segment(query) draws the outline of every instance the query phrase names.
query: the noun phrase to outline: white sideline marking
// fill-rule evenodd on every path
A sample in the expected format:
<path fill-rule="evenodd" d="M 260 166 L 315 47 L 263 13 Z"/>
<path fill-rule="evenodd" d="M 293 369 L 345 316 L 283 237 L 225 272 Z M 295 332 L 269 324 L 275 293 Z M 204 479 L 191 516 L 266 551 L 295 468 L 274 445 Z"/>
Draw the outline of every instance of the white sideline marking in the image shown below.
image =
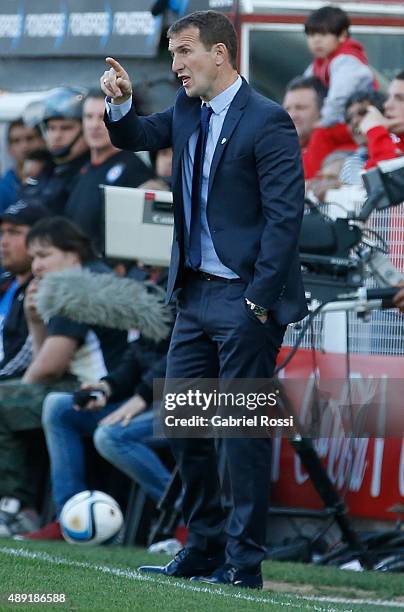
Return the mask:
<path fill-rule="evenodd" d="M 160 579 L 133 570 L 77 561 L 51 555 L 45 552 L 35 552 L 22 548 L 0 547 L 0 553 L 16 557 L 39 560 L 53 564 L 94 570 L 123 578 L 158 584 L 167 587 L 173 587 L 187 591 L 208 593 L 227 598 L 248 601 L 265 604 L 271 603 L 279 607 L 289 607 L 294 606 L 296 602 L 283 602 L 267 597 L 262 597 L 240 593 L 228 593 L 217 587 L 212 588 L 193 585 L 185 582 L 175 582 L 170 580 Z M 347 604 L 360 604 L 399 608 L 404 609 L 404 603 L 386 601 L 382 600 L 352 599 L 336 597 L 291 595 L 297 598 L 315 602 Z M 300 601 L 299 610 L 307 609 L 317 612 L 353 612 L 352 609 L 341 611 L 328 607 L 309 606 L 309 604 L 302 606 Z"/>

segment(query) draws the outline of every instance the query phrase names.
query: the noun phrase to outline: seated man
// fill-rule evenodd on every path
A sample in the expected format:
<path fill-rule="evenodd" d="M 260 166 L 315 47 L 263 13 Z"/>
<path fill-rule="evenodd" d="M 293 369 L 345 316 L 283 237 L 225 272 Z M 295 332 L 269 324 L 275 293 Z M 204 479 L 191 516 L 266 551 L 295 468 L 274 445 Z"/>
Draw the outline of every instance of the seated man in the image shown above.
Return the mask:
<path fill-rule="evenodd" d="M 7 136 L 8 152 L 14 163 L 14 167 L 9 169 L 4 175 L 0 177 L 0 213 L 4 212 L 6 208 L 15 203 L 18 199 L 18 195 L 21 185 L 23 177 L 23 167 L 27 154 L 37 149 L 42 149 L 45 145 L 38 128 L 25 126 L 22 119 L 16 119 L 9 124 L 7 132 Z"/>
<path fill-rule="evenodd" d="M 81 169 L 88 160 L 89 155 L 88 148 L 83 136 L 82 123 L 82 110 L 84 95 L 84 89 L 72 87 L 61 87 L 52 90 L 41 100 L 40 111 L 34 102 L 32 112 L 29 104 L 24 113 L 26 122 L 32 125 L 38 125 L 44 137 L 46 148 L 50 152 L 53 162 L 49 168 L 48 164 L 39 175 L 21 186 L 20 196 L 26 201 L 39 200 L 55 215 L 64 215 L 66 203 L 78 177 Z"/>
<path fill-rule="evenodd" d="M 385 120 L 383 124 L 387 131 L 390 139 L 395 146 L 394 149 L 395 155 L 393 154 L 389 157 L 383 157 L 384 160 L 404 154 L 404 69 L 396 75 L 390 84 L 388 91 L 388 96 L 384 106 L 384 110 Z"/>
<path fill-rule="evenodd" d="M 303 158 L 313 132 L 320 119 L 321 109 L 327 92 L 326 88 L 318 78 L 314 77 L 304 77 L 298 76 L 293 79 L 287 84 L 285 94 L 283 101 L 283 107 L 289 114 L 295 126 L 298 136 Z"/>
<path fill-rule="evenodd" d="M 363 170 L 373 166 L 379 161 L 396 156 L 395 147 L 386 128 L 383 124 L 386 120 L 383 116 L 383 109 L 386 97 L 381 92 L 367 91 L 358 91 L 351 95 L 346 102 L 345 111 L 345 120 L 353 139 L 358 146 L 357 150 L 350 155 L 342 168 L 340 178 L 342 184 L 351 185 L 362 185 L 361 174 Z"/>
<path fill-rule="evenodd" d="M 113 146 L 103 120 L 105 109 L 105 103 L 104 94 L 99 90 L 95 90 L 88 93 L 83 106 L 83 130 L 84 138 L 89 147 L 91 159 L 81 170 L 74 188 L 67 201 L 64 214 L 81 228 L 87 235 L 91 236 L 97 250 L 102 252 L 104 248 L 103 209 L 103 194 L 99 185 L 111 185 L 125 187 L 137 187 L 153 177 L 153 172 L 138 156 L 130 152 L 120 150 Z"/>
<path fill-rule="evenodd" d="M 298 76 L 288 83 L 282 105 L 292 118 L 298 134 L 306 180 L 312 179 L 320 169 L 324 159 L 332 153 L 338 150 L 356 150 L 356 145 L 345 124 L 337 124 L 331 127 L 323 127 L 319 125 L 321 113 L 327 89 L 319 79 L 313 76 Z"/>
<path fill-rule="evenodd" d="M 32 357 L 31 344 L 24 313 L 24 302 L 25 292 L 32 278 L 31 269 L 31 262 L 26 245 L 26 236 L 33 225 L 39 220 L 49 215 L 48 211 L 43 207 L 35 205 L 28 205 L 21 200 L 6 209 L 0 216 L 0 256 L 2 265 L 5 271 L 2 275 L 0 283 L 0 381 L 21 376 L 29 365 Z"/>
<path fill-rule="evenodd" d="M 306 182 L 306 192 L 310 198 L 312 193 L 319 202 L 326 202 L 326 195 L 329 189 L 339 189 L 342 185 L 340 178 L 341 171 L 347 159 L 350 159 L 351 151 L 337 150 L 326 157 L 323 161 L 320 169 L 317 173 L 314 178 Z"/>
<path fill-rule="evenodd" d="M 355 141 L 354 148 L 358 155 L 352 158 L 351 165 L 355 159 L 360 161 L 360 168 L 368 169 L 376 165 L 379 161 L 391 159 L 404 155 L 404 71 L 400 71 L 390 83 L 387 100 L 383 103 L 383 96 L 374 92 L 356 92 L 347 100 L 345 108 L 345 118 L 349 125 L 341 124 L 332 128 L 317 128 L 313 134 L 304 162 L 306 179 L 313 178 L 321 164 L 322 155 L 321 151 L 334 149 L 337 142 L 343 149 L 351 149 L 350 143 Z M 342 176 L 344 184 L 356 184 L 349 177 L 349 172 L 345 169 Z M 339 138 L 342 134 L 337 133 L 341 126 L 345 128 L 346 134 L 344 140 Z M 358 181 L 358 172 L 354 172 L 354 180 Z M 309 158 L 309 165 L 305 164 Z"/>
<path fill-rule="evenodd" d="M 155 503 L 160 499 L 170 479 L 170 474 L 152 448 L 166 445 L 165 440 L 153 438 L 153 422 L 152 395 L 153 379 L 165 377 L 168 338 L 157 344 L 140 338 L 129 345 L 120 365 L 97 383 L 82 384 L 82 389 L 101 392 L 97 399 L 89 400 L 84 407 L 77 406 L 73 394 L 59 393 L 50 393 L 44 402 L 43 423 L 50 459 L 53 496 L 55 502 L 57 519 L 40 530 L 24 535 L 28 539 L 62 539 L 58 518 L 65 502 L 73 495 L 88 488 L 86 483 L 84 453 L 84 438 L 92 435 L 95 446 L 101 455 L 139 484 Z"/>
<path fill-rule="evenodd" d="M 82 380 L 97 380 L 118 364 L 127 344 L 125 332 L 79 324 L 62 317 L 55 316 L 45 326 L 35 308 L 35 295 L 39 280 L 48 273 L 74 266 L 91 266 L 94 255 L 89 239 L 69 221 L 63 218 L 53 217 L 38 222 L 27 235 L 28 252 L 31 258 L 34 277 L 27 290 L 25 301 L 25 310 L 28 327 L 32 340 L 33 359 L 21 380 L 17 379 L 4 382 L 0 387 L 0 497 L 7 498 L 0 512 L 0 536 L 7 537 L 28 529 L 20 521 L 21 509 L 33 508 L 35 501 L 36 485 L 30 477 L 29 467 L 31 462 L 22 432 L 41 429 L 42 403 L 48 392 L 55 389 L 70 390 L 77 388 Z"/>

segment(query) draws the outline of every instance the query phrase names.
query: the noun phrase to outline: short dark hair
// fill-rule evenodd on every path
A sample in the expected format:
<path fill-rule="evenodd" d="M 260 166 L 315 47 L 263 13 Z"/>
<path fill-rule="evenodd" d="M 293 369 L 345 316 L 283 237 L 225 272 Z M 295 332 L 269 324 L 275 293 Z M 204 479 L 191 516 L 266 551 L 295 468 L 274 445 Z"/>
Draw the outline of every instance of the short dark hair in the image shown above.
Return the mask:
<path fill-rule="evenodd" d="M 324 34 L 330 33 L 339 36 L 345 31 L 349 34 L 350 21 L 348 14 L 339 7 L 331 6 L 325 6 L 312 12 L 308 17 L 305 23 L 305 32 L 307 35 L 319 33 Z"/>
<path fill-rule="evenodd" d="M 22 119 L 20 118 L 18 119 L 13 120 L 8 124 L 7 131 L 7 142 L 10 143 L 10 137 L 12 129 L 16 127 L 25 127 L 25 125 Z"/>
<path fill-rule="evenodd" d="M 394 76 L 394 79 L 400 80 L 404 80 L 404 70 L 403 70 L 399 72 Z"/>
<path fill-rule="evenodd" d="M 313 76 L 307 77 L 301 76 L 297 76 L 288 83 L 286 87 L 285 94 L 291 91 L 296 91 L 302 89 L 310 89 L 315 91 L 318 108 L 320 110 L 323 104 L 324 100 L 327 95 L 327 88 L 319 78 Z"/>
<path fill-rule="evenodd" d="M 90 239 L 79 227 L 66 218 L 59 216 L 54 216 L 42 220 L 36 223 L 28 233 L 26 239 L 27 246 L 29 246 L 35 241 L 52 246 L 64 252 L 72 252 L 77 254 L 81 262 L 84 263 L 95 259 L 96 255 Z"/>
<path fill-rule="evenodd" d="M 229 58 L 233 68 L 236 68 L 237 56 L 237 36 L 233 25 L 230 21 L 224 14 L 214 11 L 196 11 L 183 17 L 172 24 L 167 31 L 167 37 L 170 38 L 187 28 L 191 27 L 198 28 L 200 39 L 206 49 L 210 49 L 214 44 L 223 43 L 226 47 L 229 54 Z"/>
<path fill-rule="evenodd" d="M 353 104 L 368 101 L 372 105 L 376 107 L 379 111 L 383 113 L 384 109 L 384 103 L 387 98 L 385 94 L 379 91 L 369 90 L 358 90 L 360 91 L 353 92 L 347 99 L 345 103 L 344 113 L 345 118 L 348 110 Z"/>
<path fill-rule="evenodd" d="M 105 95 L 100 88 L 91 88 L 88 92 L 85 97 L 84 102 L 88 100 L 89 98 L 94 99 L 100 99 L 105 100 Z"/>
<path fill-rule="evenodd" d="M 7 129 L 7 142 L 10 144 L 11 131 L 16 127 L 21 127 L 26 128 L 32 126 L 27 126 L 24 122 L 22 118 L 18 118 L 18 119 L 13 120 L 8 124 Z M 37 126 L 33 126 L 35 127 L 33 129 L 37 132 L 38 136 L 42 137 L 40 131 Z"/>

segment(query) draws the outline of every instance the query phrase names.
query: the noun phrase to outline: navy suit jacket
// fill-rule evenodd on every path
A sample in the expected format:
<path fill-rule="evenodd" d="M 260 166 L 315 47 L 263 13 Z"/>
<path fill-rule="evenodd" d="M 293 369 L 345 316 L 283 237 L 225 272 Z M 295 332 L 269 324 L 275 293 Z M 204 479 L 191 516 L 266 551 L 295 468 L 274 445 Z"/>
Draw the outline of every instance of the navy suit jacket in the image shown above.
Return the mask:
<path fill-rule="evenodd" d="M 285 324 L 302 319 L 307 313 L 298 252 L 298 241 L 304 206 L 304 182 L 297 135 L 290 117 L 279 105 L 256 92 L 243 80 L 242 85 L 229 107 L 212 161 L 208 189 L 207 216 L 213 244 L 220 260 L 247 283 L 245 297 L 257 304 L 267 308 L 278 323 Z M 184 227 L 182 180 L 182 155 L 190 137 L 199 126 L 201 99 L 188 97 L 181 87 L 173 107 L 164 112 L 139 118 L 133 109 L 118 122 L 105 120 L 115 147 L 134 151 L 145 150 L 154 151 L 172 146 L 173 150 L 172 182 L 175 226 L 167 293 L 167 301 L 171 298 L 173 291 L 182 285 L 182 273 L 184 269 Z"/>

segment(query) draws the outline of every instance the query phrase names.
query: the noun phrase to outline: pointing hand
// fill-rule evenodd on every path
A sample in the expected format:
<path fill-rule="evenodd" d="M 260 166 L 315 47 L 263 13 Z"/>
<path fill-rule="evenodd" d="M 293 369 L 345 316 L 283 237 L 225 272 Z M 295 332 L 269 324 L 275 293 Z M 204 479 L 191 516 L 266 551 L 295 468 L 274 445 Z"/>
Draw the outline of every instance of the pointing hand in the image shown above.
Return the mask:
<path fill-rule="evenodd" d="M 106 95 L 111 97 L 113 104 L 121 104 L 130 98 L 132 94 L 132 85 L 128 74 L 120 64 L 113 58 L 107 56 L 106 61 L 110 68 L 104 72 L 100 80 L 101 89 Z"/>

